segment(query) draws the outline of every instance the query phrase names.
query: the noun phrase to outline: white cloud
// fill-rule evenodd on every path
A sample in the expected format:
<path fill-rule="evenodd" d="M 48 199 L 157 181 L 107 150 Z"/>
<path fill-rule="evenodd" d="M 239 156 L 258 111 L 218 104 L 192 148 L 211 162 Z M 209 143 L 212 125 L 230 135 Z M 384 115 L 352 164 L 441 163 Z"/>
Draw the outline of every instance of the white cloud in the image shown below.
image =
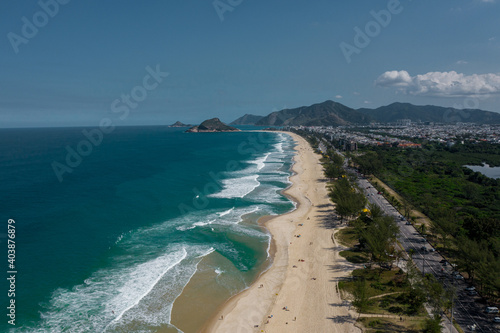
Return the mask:
<path fill-rule="evenodd" d="M 376 81 L 376 85 L 383 86 L 383 87 L 388 86 L 405 87 L 409 85 L 411 83 L 412 79 L 407 71 L 388 71 L 379 76 Z"/>
<path fill-rule="evenodd" d="M 340 99 L 344 98 L 343 97 L 342 95 L 336 95 L 335 98 Z"/>
<path fill-rule="evenodd" d="M 455 63 L 458 65 L 463 65 L 468 64 L 468 62 L 464 60 L 459 60 Z"/>
<path fill-rule="evenodd" d="M 496 74 L 492 73 L 467 75 L 453 71 L 449 72 L 430 72 L 422 75 L 410 76 L 408 72 L 404 71 L 388 71 L 379 76 L 375 82 L 376 85 L 382 87 L 395 87 L 401 92 L 413 95 L 449 97 L 455 97 L 477 95 L 496 94 L 500 93 L 500 74 Z"/>
<path fill-rule="evenodd" d="M 370 104 L 373 102 L 365 100 L 363 103 L 366 104 Z"/>
<path fill-rule="evenodd" d="M 355 91 L 354 90 L 353 95 L 359 96 L 361 94 L 359 92 Z"/>

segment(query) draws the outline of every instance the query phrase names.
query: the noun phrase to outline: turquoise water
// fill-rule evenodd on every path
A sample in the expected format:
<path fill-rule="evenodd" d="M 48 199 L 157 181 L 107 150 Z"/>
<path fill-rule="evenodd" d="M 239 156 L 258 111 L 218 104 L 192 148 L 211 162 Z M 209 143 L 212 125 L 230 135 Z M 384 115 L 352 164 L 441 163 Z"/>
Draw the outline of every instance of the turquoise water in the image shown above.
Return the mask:
<path fill-rule="evenodd" d="M 65 129 L 0 129 L 0 154 L 2 218 L 5 228 L 8 219 L 16 220 L 16 321 L 15 332 L 111 332 L 120 331 L 132 324 L 141 332 L 170 323 L 171 305 L 196 271 L 196 267 L 203 257 L 215 251 L 227 258 L 240 274 L 232 277 L 249 283 L 261 269 L 268 255 L 269 234 L 255 223 L 260 216 L 283 213 L 292 209 L 294 205 L 279 192 L 289 185 L 293 143 L 290 137 L 284 134 L 247 132 L 185 134 L 183 130 L 160 127 L 123 127 L 103 136 L 102 142 L 59 180 L 52 167 L 54 160 L 64 165 L 69 146 L 75 150 L 85 137 L 81 128 Z M 0 322 L 0 331 L 8 331 L 11 327 L 6 318 Z M 6 253 L 6 234 L 1 234 L 0 241 L 1 252 Z M 10 298 L 4 296 L 0 298 L 5 309 Z M 214 267 L 219 274 L 225 271 L 225 267 Z M 5 281 L 2 287 L 6 292 L 9 287 Z"/>

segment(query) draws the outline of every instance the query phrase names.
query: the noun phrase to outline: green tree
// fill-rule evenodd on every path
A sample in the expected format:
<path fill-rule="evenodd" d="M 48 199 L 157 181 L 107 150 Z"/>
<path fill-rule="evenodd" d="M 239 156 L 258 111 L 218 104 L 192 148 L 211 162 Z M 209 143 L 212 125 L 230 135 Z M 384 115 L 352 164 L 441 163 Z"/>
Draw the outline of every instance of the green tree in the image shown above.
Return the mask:
<path fill-rule="evenodd" d="M 384 216 L 384 213 L 382 209 L 378 205 L 370 203 L 369 205 L 370 215 L 372 221 L 376 219 Z"/>
<path fill-rule="evenodd" d="M 410 258 L 413 258 L 414 253 L 415 255 L 415 251 L 412 247 L 410 250 L 409 248 L 409 254 Z"/>
<path fill-rule="evenodd" d="M 332 150 L 329 150 L 328 156 L 329 154 L 330 159 L 334 165 L 341 167 L 343 165 L 344 159 L 342 156 L 336 153 Z"/>
<path fill-rule="evenodd" d="M 425 236 L 427 230 L 426 225 L 427 224 L 423 223 L 419 226 L 420 233 Z"/>
<path fill-rule="evenodd" d="M 480 192 L 478 188 L 479 186 L 474 184 L 470 182 L 467 182 L 463 187 L 464 197 L 472 201 L 478 200 L 480 196 Z"/>
<path fill-rule="evenodd" d="M 367 283 L 365 279 L 364 278 L 360 278 L 354 282 L 352 293 L 354 297 L 352 304 L 356 309 L 359 313 L 366 311 L 367 308 L 369 304 L 369 298 L 367 292 Z"/>
<path fill-rule="evenodd" d="M 326 163 L 324 167 L 324 172 L 326 177 L 330 179 L 341 177 L 344 172 L 344 170 L 340 167 L 336 165 L 333 163 Z"/>
<path fill-rule="evenodd" d="M 441 317 L 438 315 L 436 315 L 431 318 L 430 318 L 425 321 L 424 330 L 422 330 L 426 333 L 440 333 L 442 328 L 441 323 Z"/>
<path fill-rule="evenodd" d="M 386 216 L 375 219 L 372 224 L 367 227 L 363 234 L 363 237 L 372 255 L 373 261 L 377 262 L 380 264 L 393 260 L 390 256 L 394 251 L 393 245 L 397 236 L 399 229 L 393 218 Z"/>
<path fill-rule="evenodd" d="M 359 169 L 362 173 L 367 174 L 377 174 L 382 169 L 383 165 L 380 156 L 374 151 L 369 151 L 364 154 L 365 155 L 358 156 L 355 160 L 359 167 Z"/>
<path fill-rule="evenodd" d="M 402 207 L 403 209 L 404 217 L 409 220 L 410 219 L 410 215 L 412 210 L 412 205 L 405 200 L 404 199 Z"/>
<path fill-rule="evenodd" d="M 342 221 L 346 217 L 353 217 L 360 213 L 362 209 L 366 206 L 366 200 L 365 196 L 361 193 L 357 192 L 350 182 L 348 178 L 344 177 L 340 177 L 334 184 L 329 195 L 332 201 L 336 203 L 336 213 L 340 216 Z"/>
<path fill-rule="evenodd" d="M 476 273 L 482 260 L 484 259 L 488 252 L 486 246 L 485 242 L 479 243 L 473 240 L 469 239 L 465 237 L 459 237 L 456 239 L 457 253 L 457 261 L 459 269 L 464 270 L 469 276 L 472 283 Z"/>
<path fill-rule="evenodd" d="M 413 314 L 417 314 L 426 300 L 426 295 L 423 289 L 424 288 L 418 287 L 414 287 L 405 295 L 409 306 L 408 310 L 408 314 L 413 315 Z"/>

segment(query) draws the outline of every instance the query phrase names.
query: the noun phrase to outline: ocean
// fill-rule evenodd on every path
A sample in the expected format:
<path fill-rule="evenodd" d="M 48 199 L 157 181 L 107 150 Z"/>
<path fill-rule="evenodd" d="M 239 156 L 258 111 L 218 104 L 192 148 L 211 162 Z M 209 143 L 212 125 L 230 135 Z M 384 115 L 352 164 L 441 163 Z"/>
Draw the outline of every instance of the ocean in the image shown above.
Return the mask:
<path fill-rule="evenodd" d="M 203 269 L 210 270 L 214 277 L 213 281 L 230 296 L 244 289 L 268 266 L 270 234 L 256 222 L 261 216 L 285 213 L 293 209 L 295 205 L 280 193 L 289 185 L 294 142 L 287 134 L 246 131 L 231 133 L 183 133 L 184 129 L 153 126 L 149 127 L 118 127 L 111 133 L 89 136 L 96 129 L 72 128 L 0 129 L 0 197 L 3 229 L 0 233 L 0 246 L 4 255 L 4 276 L 9 277 L 7 250 L 8 220 L 15 220 L 15 296 L 7 296 L 12 281 L 3 280 L 0 300 L 5 313 L 1 315 L 0 332 L 154 332 L 160 329 L 182 330 L 172 324 L 172 305 L 204 262 Z M 9 324 L 8 305 L 15 299 L 15 325 Z M 219 304 L 210 304 L 210 299 L 194 299 L 193 303 L 203 302 L 214 311 Z"/>

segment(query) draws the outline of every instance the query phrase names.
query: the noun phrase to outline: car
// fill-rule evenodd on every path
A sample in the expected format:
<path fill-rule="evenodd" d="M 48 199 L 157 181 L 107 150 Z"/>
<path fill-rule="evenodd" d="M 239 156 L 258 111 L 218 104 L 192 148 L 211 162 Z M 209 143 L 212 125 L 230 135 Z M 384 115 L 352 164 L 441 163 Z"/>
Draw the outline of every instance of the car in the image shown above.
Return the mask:
<path fill-rule="evenodd" d="M 500 317 L 495 317 L 494 320 L 494 322 L 499 323 L 500 323 Z"/>
<path fill-rule="evenodd" d="M 454 278 L 458 280 L 463 280 L 464 279 L 462 275 L 458 274 L 456 274 L 455 273 Z"/>
<path fill-rule="evenodd" d="M 405 225 L 411 225 L 411 222 L 410 221 L 406 221 Z"/>
<path fill-rule="evenodd" d="M 447 266 L 447 262 L 446 261 L 442 263 L 443 266 Z"/>
<path fill-rule="evenodd" d="M 477 291 L 473 290 L 469 290 L 471 291 L 467 291 L 467 294 L 470 296 L 474 296 L 478 295 Z"/>
<path fill-rule="evenodd" d="M 442 263 L 445 263 L 446 261 L 447 260 L 443 259 L 438 262 Z"/>
<path fill-rule="evenodd" d="M 422 246 L 420 250 L 423 252 L 428 252 L 427 248 L 424 246 Z"/>
<path fill-rule="evenodd" d="M 486 309 L 486 313 L 499 313 L 499 309 L 496 307 L 487 307 Z"/>
<path fill-rule="evenodd" d="M 430 252 L 434 252 L 437 251 L 433 248 L 429 249 Z"/>
<path fill-rule="evenodd" d="M 380 191 L 376 194 L 380 194 L 378 195 L 382 194 Z"/>
<path fill-rule="evenodd" d="M 467 291 L 475 291 L 475 287 L 474 286 L 470 286 L 464 289 Z"/>

